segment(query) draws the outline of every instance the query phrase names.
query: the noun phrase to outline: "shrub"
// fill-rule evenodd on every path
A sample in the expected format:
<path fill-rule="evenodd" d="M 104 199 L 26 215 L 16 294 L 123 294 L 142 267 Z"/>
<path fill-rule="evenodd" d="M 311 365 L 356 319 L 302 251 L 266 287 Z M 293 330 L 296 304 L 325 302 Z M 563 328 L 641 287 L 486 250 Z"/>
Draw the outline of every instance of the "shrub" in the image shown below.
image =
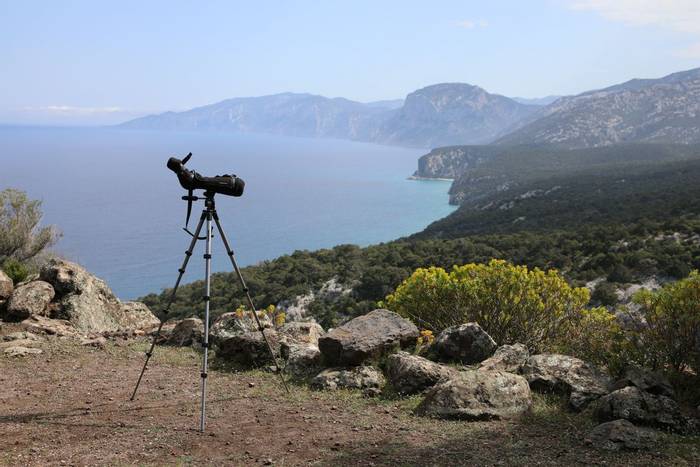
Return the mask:
<path fill-rule="evenodd" d="M 449 326 L 472 322 L 477 322 L 500 344 L 524 343 L 533 351 L 552 350 L 571 347 L 572 335 L 579 339 L 586 330 L 582 325 L 595 324 L 596 329 L 612 323 L 610 319 L 603 319 L 605 310 L 586 310 L 590 292 L 584 288 L 571 288 L 556 270 L 543 271 L 537 268 L 530 270 L 525 266 L 515 266 L 501 260 L 492 260 L 487 264 L 469 264 L 462 266 L 454 266 L 451 272 L 435 267 L 417 270 L 386 299 L 386 304 L 389 308 L 414 321 L 420 326 L 438 332 Z"/>
<path fill-rule="evenodd" d="M 41 202 L 37 200 L 30 200 L 24 192 L 13 189 L 6 189 L 0 192 L 0 264 L 4 264 L 9 259 L 25 262 L 35 257 L 57 241 L 59 234 L 54 226 L 39 228 L 38 225 L 42 217 Z"/>
<path fill-rule="evenodd" d="M 29 275 L 29 271 L 28 267 L 24 264 L 15 259 L 11 258 L 5 261 L 2 265 L 2 270 L 12 279 L 14 284 L 24 281 Z"/>
<path fill-rule="evenodd" d="M 645 317 L 648 326 L 638 331 L 635 342 L 640 363 L 656 368 L 672 368 L 679 372 L 693 366 L 698 373 L 700 364 L 700 274 L 694 270 L 686 279 L 667 285 L 655 292 L 643 290 L 634 295 L 634 301 L 641 306 L 641 311 Z"/>
<path fill-rule="evenodd" d="M 592 301 L 599 304 L 607 306 L 613 306 L 617 304 L 619 300 L 616 292 L 617 288 L 612 284 L 608 282 L 604 281 L 598 284 L 595 289 L 591 297 Z"/>

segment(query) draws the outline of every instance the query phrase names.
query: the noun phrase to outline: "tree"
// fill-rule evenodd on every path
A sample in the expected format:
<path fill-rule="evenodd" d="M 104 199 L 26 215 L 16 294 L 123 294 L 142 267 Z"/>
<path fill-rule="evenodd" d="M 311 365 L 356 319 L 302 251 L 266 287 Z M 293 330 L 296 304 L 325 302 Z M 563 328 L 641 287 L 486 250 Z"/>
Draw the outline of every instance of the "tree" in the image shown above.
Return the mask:
<path fill-rule="evenodd" d="M 31 260 L 55 243 L 60 236 L 55 226 L 38 227 L 42 216 L 41 201 L 28 199 L 26 193 L 19 190 L 8 188 L 0 192 L 0 265 L 10 260 L 22 263 Z"/>

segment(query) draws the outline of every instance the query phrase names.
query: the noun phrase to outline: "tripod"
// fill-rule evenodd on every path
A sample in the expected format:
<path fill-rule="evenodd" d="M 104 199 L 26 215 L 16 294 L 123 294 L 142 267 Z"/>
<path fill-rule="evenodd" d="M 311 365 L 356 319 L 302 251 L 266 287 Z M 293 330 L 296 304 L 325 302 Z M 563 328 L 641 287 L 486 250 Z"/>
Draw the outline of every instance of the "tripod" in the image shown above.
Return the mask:
<path fill-rule="evenodd" d="M 286 391 L 290 392 L 282 374 L 273 349 L 265 333 L 252 299 L 220 221 L 215 206 L 214 197 L 216 193 L 212 191 L 204 191 L 204 198 L 190 195 L 182 197 L 189 203 L 193 201 L 204 200 L 205 205 L 194 234 L 185 229 L 193 237 L 181 266 L 178 270 L 179 274 L 163 313 L 167 316 L 197 241 L 202 239 L 206 240 L 204 257 L 205 261 L 205 293 L 204 297 L 205 309 L 204 329 L 202 345 L 203 351 L 201 373 L 201 401 L 200 432 L 204 432 L 205 427 L 207 374 L 208 366 L 210 296 L 211 256 L 212 219 L 215 223 L 224 245 L 243 290 L 265 344 L 275 364 L 276 370 Z M 149 350 L 145 353 L 146 357 L 144 364 L 130 399 L 132 402 L 135 397 L 148 363 L 151 357 L 165 321 L 161 320 L 158 328 L 152 339 Z M 200 232 L 206 223 L 206 233 L 205 237 L 199 237 Z"/>

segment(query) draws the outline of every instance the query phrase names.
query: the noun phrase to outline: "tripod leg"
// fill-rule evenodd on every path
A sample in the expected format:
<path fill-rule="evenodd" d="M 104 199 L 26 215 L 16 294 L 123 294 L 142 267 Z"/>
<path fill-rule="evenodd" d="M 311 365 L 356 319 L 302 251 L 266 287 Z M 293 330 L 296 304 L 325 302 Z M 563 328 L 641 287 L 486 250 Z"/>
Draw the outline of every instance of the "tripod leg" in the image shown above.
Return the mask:
<path fill-rule="evenodd" d="M 234 269 L 237 275 L 247 299 L 247 301 L 251 309 L 259 330 L 262 336 L 270 354 L 275 364 L 276 369 L 282 383 L 287 393 L 289 393 L 289 389 L 287 384 L 281 371 L 281 368 L 276 357 L 273 349 L 265 333 L 259 318 L 257 315 L 255 306 L 252 299 L 248 288 L 245 282 L 235 258 L 234 253 L 229 243 L 225 233 L 221 225 L 217 212 L 214 209 L 213 214 L 213 218 L 216 224 L 218 230 Z"/>
<path fill-rule="evenodd" d="M 212 227 L 211 223 L 212 217 L 211 212 L 207 209 L 206 216 L 206 244 L 204 257 L 205 261 L 205 294 L 204 298 L 205 304 L 204 335 L 202 346 L 203 350 L 201 377 L 202 378 L 201 399 L 200 432 L 204 432 L 205 426 L 206 400 L 206 389 L 208 362 L 209 328 L 210 298 L 211 254 L 211 247 Z"/>
<path fill-rule="evenodd" d="M 185 258 L 179 270 L 178 269 L 179 275 L 170 296 L 167 304 L 163 311 L 166 316 L 164 320 L 161 321 L 155 334 L 154 335 L 149 349 L 146 353 L 146 359 L 132 394 L 130 400 L 133 401 L 141 382 L 149 361 L 153 353 L 156 342 L 160 336 L 162 328 L 165 322 L 166 317 L 175 298 L 179 285 L 184 274 L 188 263 L 193 251 L 206 216 L 204 212 L 203 212 L 188 249 L 185 253 Z"/>

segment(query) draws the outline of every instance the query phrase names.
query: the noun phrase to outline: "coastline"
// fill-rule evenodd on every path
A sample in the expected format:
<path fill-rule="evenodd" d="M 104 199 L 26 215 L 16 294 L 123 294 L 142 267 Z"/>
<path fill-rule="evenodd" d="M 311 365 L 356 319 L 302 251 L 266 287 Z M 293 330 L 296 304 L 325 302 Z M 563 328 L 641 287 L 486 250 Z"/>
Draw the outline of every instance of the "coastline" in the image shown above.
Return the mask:
<path fill-rule="evenodd" d="M 426 177 L 414 175 L 410 175 L 412 176 L 407 177 L 407 180 L 426 181 L 436 181 L 453 182 L 454 180 L 453 178 L 433 177 Z"/>

